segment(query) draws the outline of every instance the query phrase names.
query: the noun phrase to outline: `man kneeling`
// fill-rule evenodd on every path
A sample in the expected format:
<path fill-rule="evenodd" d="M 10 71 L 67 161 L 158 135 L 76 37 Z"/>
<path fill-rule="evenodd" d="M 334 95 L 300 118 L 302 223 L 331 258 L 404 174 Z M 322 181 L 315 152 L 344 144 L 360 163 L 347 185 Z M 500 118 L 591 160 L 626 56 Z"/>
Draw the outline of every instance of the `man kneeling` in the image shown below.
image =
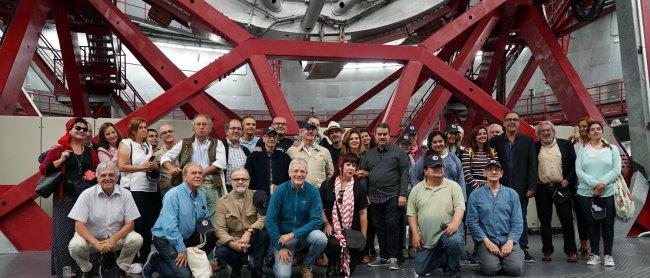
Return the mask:
<path fill-rule="evenodd" d="M 408 221 L 412 231 L 412 245 L 417 251 L 414 262 L 416 275 L 425 276 L 437 268 L 449 268 L 453 277 L 460 277 L 461 258 L 464 248 L 462 221 L 465 207 L 461 186 L 454 181 L 444 178 L 443 160 L 439 156 L 433 155 L 424 158 L 424 169 L 425 179 L 414 187 L 409 194 L 407 208 Z"/>
<path fill-rule="evenodd" d="M 487 275 L 495 275 L 501 270 L 510 275 L 519 276 L 523 273 L 524 253 L 517 242 L 521 235 L 523 228 L 523 220 L 521 212 L 519 197 L 515 190 L 501 185 L 498 180 L 504 175 L 500 164 L 497 160 L 490 160 L 486 166 L 484 173 L 487 179 L 486 186 L 475 189 L 469 197 L 467 219 L 468 228 L 476 242 L 482 243 L 479 247 L 479 265 L 482 272 Z"/>
<path fill-rule="evenodd" d="M 75 220 L 75 234 L 68 246 L 71 256 L 79 265 L 81 272 L 75 277 L 91 277 L 92 264 L 89 260 L 89 254 L 93 252 L 107 253 L 122 250 L 116 261 L 119 268 L 119 277 L 126 277 L 126 273 L 143 242 L 142 236 L 133 231 L 134 221 L 140 216 L 130 191 L 124 189 L 115 183 L 119 174 L 118 167 L 112 162 L 108 161 L 100 163 L 96 169 L 98 184 L 82 192 L 68 216 Z"/>

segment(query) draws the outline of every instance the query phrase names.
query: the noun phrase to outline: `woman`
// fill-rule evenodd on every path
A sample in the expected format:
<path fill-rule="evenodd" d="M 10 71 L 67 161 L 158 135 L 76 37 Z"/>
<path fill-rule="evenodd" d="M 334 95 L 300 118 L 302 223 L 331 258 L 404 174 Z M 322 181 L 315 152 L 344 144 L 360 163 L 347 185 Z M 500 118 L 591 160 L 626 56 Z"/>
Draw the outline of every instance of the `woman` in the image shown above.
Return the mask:
<path fill-rule="evenodd" d="M 359 132 L 356 128 L 351 128 L 346 131 L 343 137 L 342 141 L 343 145 L 340 155 L 341 157 L 344 155 L 349 153 L 355 155 L 360 158 L 364 155 L 366 150 L 364 145 L 363 145 L 361 140 L 361 136 Z"/>
<path fill-rule="evenodd" d="M 467 195 L 469 196 L 473 190 L 481 186 L 486 182 L 486 178 L 484 175 L 484 170 L 488 161 L 493 159 L 498 160 L 498 157 L 494 148 L 490 147 L 487 141 L 488 135 L 488 131 L 486 127 L 479 126 L 474 128 L 472 131 L 470 141 L 470 146 L 463 151 L 461 160 L 466 186 Z"/>
<path fill-rule="evenodd" d="M 417 162 L 413 166 L 410 174 L 411 184 L 413 185 L 417 184 L 424 179 L 424 157 L 431 155 L 436 155 L 442 158 L 444 167 L 445 177 L 454 181 L 460 185 L 464 195 L 465 201 L 467 198 L 465 180 L 463 176 L 463 171 L 461 162 L 457 156 L 449 152 L 449 151 L 446 147 L 447 143 L 445 134 L 439 131 L 432 131 L 427 138 L 428 149 L 424 156 L 420 157 Z"/>
<path fill-rule="evenodd" d="M 147 132 L 147 124 L 143 118 L 137 117 L 130 120 L 127 131 L 128 138 L 123 139 L 120 144 L 118 150 L 118 167 L 121 173 L 120 185 L 130 190 L 141 217 L 135 220 L 134 226 L 134 230 L 143 237 L 143 243 L 139 251 L 138 256 L 133 262 L 144 264 L 150 251 L 152 239 L 151 230 L 157 218 L 161 205 L 156 183 L 148 180 L 146 172 L 154 170 L 159 167 L 152 161 L 153 155 L 152 147 L 146 142 Z"/>
<path fill-rule="evenodd" d="M 118 148 L 121 141 L 122 137 L 114 124 L 109 122 L 106 122 L 100 126 L 99 133 L 99 143 L 98 154 L 100 162 L 111 161 L 117 164 L 118 160 Z"/>
<path fill-rule="evenodd" d="M 610 267 L 615 266 L 612 251 L 614 232 L 614 220 L 615 216 L 614 193 L 615 189 L 613 183 L 621 173 L 621 160 L 618 148 L 607 143 L 602 138 L 603 126 L 600 122 L 594 121 L 589 124 L 588 131 L 590 142 L 582 148 L 577 156 L 576 165 L 576 173 L 578 177 L 577 195 L 580 205 L 587 220 L 591 249 L 591 254 L 587 265 L 598 265 L 601 261 L 599 254 L 600 237 L 602 232 L 604 251 L 603 265 Z M 599 211 L 591 205 L 606 209 L 606 216 L 601 220 L 595 219 L 592 210 Z"/>
<path fill-rule="evenodd" d="M 365 128 L 361 128 L 360 130 L 359 128 L 359 133 L 361 141 L 362 144 L 365 150 L 368 150 L 376 146 L 375 145 L 375 144 L 369 131 Z"/>
<path fill-rule="evenodd" d="M 88 177 L 95 176 L 93 172 L 99 163 L 98 156 L 93 149 L 85 146 L 88 135 L 88 122 L 82 118 L 72 118 L 66 124 L 66 133 L 58 140 L 58 144 L 49 150 L 39 168 L 41 175 L 48 175 L 60 171 L 63 176 L 61 183 L 55 191 L 53 197 L 52 230 L 51 274 L 62 278 L 62 267 L 71 266 L 74 272 L 79 269 L 69 253 L 68 245 L 75 232 L 75 221 L 67 217 L 78 198 L 75 188 L 76 184 L 83 181 L 92 182 Z"/>
<path fill-rule="evenodd" d="M 359 263 L 361 263 L 363 256 L 363 250 L 357 250 L 345 248 L 341 248 L 345 240 L 344 231 L 352 229 L 361 232 L 365 237 L 367 226 L 367 209 L 368 201 L 365 187 L 355 184 L 355 174 L 357 163 L 357 157 L 352 154 L 344 154 L 339 160 L 338 166 L 333 176 L 324 181 L 320 187 L 320 191 L 323 208 L 324 232 L 328 237 L 328 241 L 325 252 L 329 260 L 328 266 L 326 274 L 329 278 L 340 273 L 345 277 L 349 277 Z"/>
<path fill-rule="evenodd" d="M 589 237 L 586 216 L 584 215 L 579 203 L 578 196 L 577 194 L 572 196 L 573 208 L 576 215 L 577 224 L 579 237 L 581 246 L 578 250 L 578 254 L 583 258 L 587 258 L 590 254 L 589 245 Z M 580 119 L 577 126 L 579 133 L 571 137 L 571 141 L 574 142 L 574 149 L 577 156 L 581 149 L 589 143 L 589 124 L 595 121 L 591 117 L 587 116 Z"/>
<path fill-rule="evenodd" d="M 464 134 L 463 130 L 459 125 L 455 124 L 451 124 L 446 127 L 445 131 L 446 147 L 449 151 L 449 152 L 455 154 L 459 158 L 461 157 L 464 150 L 464 148 L 461 144 L 463 139 L 463 134 Z"/>

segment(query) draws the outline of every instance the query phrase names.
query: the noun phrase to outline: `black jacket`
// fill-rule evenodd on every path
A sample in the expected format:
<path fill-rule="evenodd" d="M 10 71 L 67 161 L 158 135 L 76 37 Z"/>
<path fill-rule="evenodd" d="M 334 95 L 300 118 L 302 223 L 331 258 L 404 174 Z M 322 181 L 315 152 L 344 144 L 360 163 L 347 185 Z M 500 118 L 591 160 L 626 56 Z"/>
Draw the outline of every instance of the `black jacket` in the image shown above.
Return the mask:
<path fill-rule="evenodd" d="M 253 190 L 264 190 L 268 193 L 270 193 L 269 172 L 269 157 L 266 151 L 259 152 L 255 151 L 247 159 L 245 167 L 248 170 L 251 177 L 249 188 Z M 287 154 L 282 151 L 275 149 L 271 156 L 273 168 L 272 171 L 272 183 L 278 185 L 289 180 L 288 170 L 291 159 Z"/>
<path fill-rule="evenodd" d="M 575 166 L 576 156 L 574 148 L 572 144 L 568 140 L 562 139 L 556 139 L 557 144 L 559 149 L 562 156 L 562 174 L 564 178 L 569 182 L 569 187 L 572 193 L 575 194 L 577 189 L 576 187 L 577 183 L 577 178 L 575 170 Z M 536 156 L 537 158 L 540 152 L 541 146 L 541 142 L 535 142 Z"/>
<path fill-rule="evenodd" d="M 320 191 L 321 201 L 328 221 L 333 227 L 332 213 L 337 197 L 334 191 L 335 183 L 333 178 L 328 178 L 321 184 Z M 361 231 L 359 210 L 360 211 L 367 208 L 368 204 L 368 199 L 365 187 L 358 184 L 356 180 L 353 187 L 354 201 L 354 210 L 352 224 L 352 230 Z"/>
<path fill-rule="evenodd" d="M 506 154 L 506 141 L 508 141 L 506 133 L 504 133 L 499 136 L 494 138 L 490 141 L 490 145 L 497 151 L 498 157 L 504 172 L 503 176 L 500 181 L 503 185 L 508 186 L 510 180 L 513 188 L 518 193 L 520 197 L 524 197 L 527 191 L 535 192 L 537 187 L 538 177 L 537 157 L 534 144 L 531 138 L 522 134 L 517 135 L 515 148 L 515 160 L 513 166 L 513 173 L 510 177 L 507 170 L 510 162 Z"/>

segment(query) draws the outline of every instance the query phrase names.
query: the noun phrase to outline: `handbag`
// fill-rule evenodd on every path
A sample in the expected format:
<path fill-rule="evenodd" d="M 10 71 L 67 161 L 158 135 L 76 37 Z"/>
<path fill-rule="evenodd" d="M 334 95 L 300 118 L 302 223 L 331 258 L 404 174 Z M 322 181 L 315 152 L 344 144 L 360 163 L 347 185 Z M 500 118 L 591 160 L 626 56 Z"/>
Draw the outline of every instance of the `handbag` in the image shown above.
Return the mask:
<path fill-rule="evenodd" d="M 614 190 L 615 212 L 618 220 L 625 223 L 632 219 L 633 214 L 635 210 L 634 201 L 632 200 L 630 191 L 622 175 L 619 175 L 615 181 L 613 182 Z"/>
<path fill-rule="evenodd" d="M 206 234 L 200 234 L 200 238 L 201 244 L 193 247 L 189 247 L 186 249 L 187 255 L 187 262 L 190 269 L 193 277 L 198 278 L 208 278 L 212 276 L 212 270 L 206 252 L 200 249 L 200 248 L 204 246 L 206 241 Z"/>
<path fill-rule="evenodd" d="M 337 208 L 337 212 L 340 225 L 343 230 L 342 233 L 345 238 L 346 242 L 346 247 L 350 249 L 363 250 L 366 244 L 366 237 L 359 231 L 354 230 L 350 229 L 343 229 L 343 225 L 339 207 L 337 202 L 335 200 L 335 204 Z"/>
<path fill-rule="evenodd" d="M 35 189 L 35 193 L 44 198 L 47 198 L 51 196 L 59 185 L 60 185 L 62 177 L 62 173 L 59 171 L 43 176 L 38 182 Z"/>

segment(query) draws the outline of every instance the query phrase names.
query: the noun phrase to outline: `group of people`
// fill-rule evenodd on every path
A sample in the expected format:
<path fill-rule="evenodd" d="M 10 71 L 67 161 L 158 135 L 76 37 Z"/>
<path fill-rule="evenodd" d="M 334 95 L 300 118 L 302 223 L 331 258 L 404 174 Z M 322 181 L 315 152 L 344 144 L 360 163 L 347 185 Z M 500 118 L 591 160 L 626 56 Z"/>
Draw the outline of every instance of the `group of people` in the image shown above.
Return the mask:
<path fill-rule="evenodd" d="M 439 268 L 459 277 L 462 260 L 477 265 L 485 275 L 494 275 L 501 271 L 513 275 L 522 275 L 525 262 L 535 262 L 528 249 L 526 212 L 529 198 L 535 198 L 541 228 L 543 261 L 550 261 L 553 251 L 551 223 L 552 207 L 556 208 L 561 223 L 567 262 L 577 262 L 580 256 L 588 257 L 587 265 L 615 266 L 612 254 L 614 215 L 613 182 L 621 173 L 621 161 L 617 148 L 603 140 L 603 124 L 586 117 L 578 123 L 580 134 L 567 140 L 556 138 L 554 125 L 549 121 L 537 124 L 538 143 L 518 132 L 520 120 L 516 112 L 505 115 L 503 123 L 473 128 L 467 147 L 463 146 L 463 129 L 456 124 L 428 133 L 424 150 L 418 146 L 418 130 L 410 125 L 394 144 L 390 143 L 391 126 L 382 122 L 371 130 L 352 128 L 346 129 L 331 121 L 321 136 L 319 118 L 310 117 L 300 123 L 300 136 L 291 138 L 286 135 L 287 119 L 277 116 L 258 138 L 255 118 L 231 119 L 225 123 L 225 139 L 211 137 L 212 121 L 208 116 L 198 115 L 192 120 L 193 136 L 177 141 L 173 126 L 165 122 L 155 131 L 141 118 L 131 118 L 125 139 L 111 122 L 100 126 L 97 143 L 90 141 L 90 125 L 82 118 L 72 118 L 66 125 L 66 132 L 46 154 L 39 167 L 43 176 L 61 171 L 63 179 L 54 194 L 53 221 L 52 275 L 62 276 L 62 266 L 74 266 L 80 277 L 91 277 L 93 254 L 108 254 L 121 249 L 116 261 L 120 275 L 142 273 L 144 277 L 191 277 L 186 248 L 198 246 L 217 262 L 231 267 L 231 276 L 238 277 L 244 264 L 256 275 L 272 272 L 277 277 L 290 277 L 294 266 L 299 266 L 302 277 L 312 277 L 312 265 L 327 266 L 326 275 L 350 277 L 360 263 L 396 270 L 404 258 L 413 257 L 416 274 L 426 275 Z M 575 210 L 581 248 L 576 247 L 573 220 Z M 467 233 L 474 242 L 474 250 L 466 254 L 465 247 Z M 208 232 L 198 226 L 207 222 L 214 228 Z M 599 256 L 601 234 L 604 245 L 604 259 Z"/>

